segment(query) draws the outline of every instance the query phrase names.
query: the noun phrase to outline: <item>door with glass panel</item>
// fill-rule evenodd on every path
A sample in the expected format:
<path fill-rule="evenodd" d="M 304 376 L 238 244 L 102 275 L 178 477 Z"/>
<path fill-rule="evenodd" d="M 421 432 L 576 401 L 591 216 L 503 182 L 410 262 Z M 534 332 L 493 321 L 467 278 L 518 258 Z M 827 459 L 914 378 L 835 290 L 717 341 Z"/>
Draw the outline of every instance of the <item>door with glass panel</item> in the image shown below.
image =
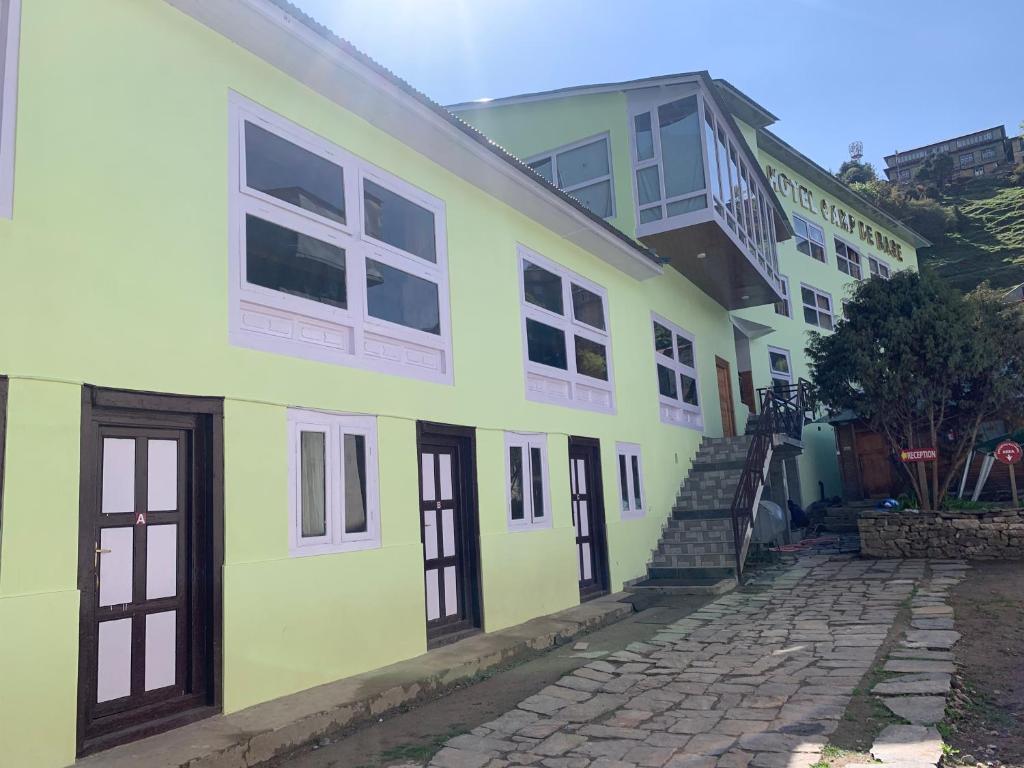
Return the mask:
<path fill-rule="evenodd" d="M 423 545 L 427 639 L 429 648 L 453 641 L 479 630 L 481 625 L 478 528 L 476 501 L 473 430 L 443 425 L 421 424 L 419 428 L 419 448 L 421 537 Z"/>
<path fill-rule="evenodd" d="M 572 517 L 576 536 L 576 554 L 581 602 L 608 592 L 607 550 L 604 515 L 602 483 L 600 469 L 600 449 L 598 441 L 587 438 L 571 437 L 569 443 L 569 462 Z"/>
<path fill-rule="evenodd" d="M 213 611 L 214 552 L 211 514 L 212 488 L 212 440 L 202 415 L 183 413 L 157 413 L 115 408 L 93 408 L 87 403 L 83 421 L 80 562 L 81 614 L 78 753 L 89 752 L 168 728 L 203 714 L 212 714 L 214 698 Z"/>

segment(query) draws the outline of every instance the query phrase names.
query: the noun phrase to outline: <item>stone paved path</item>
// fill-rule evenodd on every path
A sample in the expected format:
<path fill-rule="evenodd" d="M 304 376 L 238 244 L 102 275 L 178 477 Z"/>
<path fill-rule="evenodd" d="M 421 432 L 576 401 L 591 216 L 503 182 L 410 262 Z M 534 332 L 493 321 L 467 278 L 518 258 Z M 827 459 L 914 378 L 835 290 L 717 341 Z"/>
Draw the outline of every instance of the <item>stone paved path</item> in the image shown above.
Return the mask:
<path fill-rule="evenodd" d="M 819 760 L 820 750 L 836 727 L 860 679 L 870 667 L 898 612 L 926 571 L 924 561 L 862 561 L 844 557 L 815 556 L 779 573 L 762 588 L 725 595 L 683 620 L 668 625 L 647 643 L 631 643 L 626 649 L 593 662 L 522 701 L 517 708 L 467 734 L 451 739 L 429 764 L 434 768 L 505 768 L 509 766 L 541 766 L 551 768 L 805 768 Z"/>

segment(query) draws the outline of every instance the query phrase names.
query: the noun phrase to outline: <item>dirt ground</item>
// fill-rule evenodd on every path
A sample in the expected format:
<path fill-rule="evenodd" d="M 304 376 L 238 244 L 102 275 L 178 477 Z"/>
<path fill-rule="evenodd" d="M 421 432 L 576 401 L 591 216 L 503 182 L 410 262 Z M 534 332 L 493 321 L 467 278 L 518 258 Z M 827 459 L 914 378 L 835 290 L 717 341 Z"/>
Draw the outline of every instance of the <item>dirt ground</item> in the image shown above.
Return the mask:
<path fill-rule="evenodd" d="M 954 649 L 958 669 L 957 688 L 948 711 L 950 716 L 943 737 L 958 753 L 953 756 L 959 763 L 1018 768 L 1024 767 L 1024 561 L 990 562 L 974 562 L 968 576 L 953 592 L 956 628 L 963 637 Z"/>

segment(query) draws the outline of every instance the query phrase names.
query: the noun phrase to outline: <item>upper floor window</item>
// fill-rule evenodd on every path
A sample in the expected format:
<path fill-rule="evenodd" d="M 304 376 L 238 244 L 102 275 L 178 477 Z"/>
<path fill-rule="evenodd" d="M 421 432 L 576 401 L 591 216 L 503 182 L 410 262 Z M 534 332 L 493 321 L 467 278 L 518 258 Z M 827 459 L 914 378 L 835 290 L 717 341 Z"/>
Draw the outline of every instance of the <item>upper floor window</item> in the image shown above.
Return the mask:
<path fill-rule="evenodd" d="M 605 136 L 583 140 L 530 159 L 527 164 L 547 180 L 565 192 L 574 196 L 595 214 L 604 218 L 615 216 L 609 138 Z"/>
<path fill-rule="evenodd" d="M 959 156 L 959 164 L 961 168 L 969 166 L 974 163 L 974 155 L 972 151 L 968 153 L 964 153 Z"/>
<path fill-rule="evenodd" d="M 806 285 L 801 285 L 801 294 L 804 317 L 807 323 L 830 331 L 834 329 L 833 305 L 831 296 L 827 293 Z"/>
<path fill-rule="evenodd" d="M 547 442 L 546 435 L 508 432 L 506 436 L 508 507 L 508 523 L 510 531 L 551 527 L 551 516 L 548 480 Z"/>
<path fill-rule="evenodd" d="M 645 514 L 645 507 L 642 478 L 641 449 L 640 445 L 629 443 L 617 443 L 617 452 L 620 498 L 620 512 L 623 519 L 641 517 Z"/>
<path fill-rule="evenodd" d="M 783 297 L 781 301 L 775 302 L 774 307 L 776 314 L 792 318 L 792 313 L 791 300 L 789 283 L 787 277 L 780 275 L 780 286 Z"/>
<path fill-rule="evenodd" d="M 793 220 L 796 246 L 799 251 L 823 263 L 827 261 L 824 232 L 822 228 L 797 215 L 793 215 Z"/>
<path fill-rule="evenodd" d="M 611 351 L 606 292 L 603 288 L 525 248 L 519 247 L 519 265 L 527 392 L 527 398 L 536 401 L 568 405 L 610 412 L 614 410 L 614 388 L 611 367 Z"/>
<path fill-rule="evenodd" d="M 992 147 L 982 149 L 981 154 L 981 160 L 992 160 L 996 158 L 997 154 L 996 149 Z"/>
<path fill-rule="evenodd" d="M 448 383 L 452 376 L 444 206 L 441 201 L 239 96 L 231 96 L 232 138 L 238 148 L 233 157 L 231 252 L 231 336 L 234 343 L 255 348 Z"/>
<path fill-rule="evenodd" d="M 884 262 L 869 255 L 868 260 L 870 274 L 873 276 L 889 279 L 891 275 L 890 267 Z"/>
<path fill-rule="evenodd" d="M 793 377 L 790 352 L 784 349 L 775 347 L 768 347 L 770 371 L 773 386 L 780 386 L 784 387 L 793 384 Z"/>
<path fill-rule="evenodd" d="M 0 218 L 10 218 L 13 213 L 13 203 L 15 139 L 16 114 L 21 0 L 0 0 Z"/>
<path fill-rule="evenodd" d="M 309 555 L 375 548 L 380 546 L 379 494 L 376 445 L 376 421 L 374 417 L 336 414 L 293 409 L 288 412 L 289 434 L 289 465 L 291 522 L 289 530 L 289 547 L 292 555 Z"/>
<path fill-rule="evenodd" d="M 653 336 L 661 419 L 666 423 L 684 425 L 703 430 L 703 421 L 700 401 L 694 336 L 660 316 L 652 313 Z"/>
<path fill-rule="evenodd" d="M 911 178 L 911 172 L 909 169 L 899 170 L 899 180 L 904 181 L 909 181 Z"/>
<path fill-rule="evenodd" d="M 837 257 L 837 263 L 839 270 L 857 279 L 862 279 L 862 261 L 860 253 L 853 247 L 836 238 L 834 241 Z"/>

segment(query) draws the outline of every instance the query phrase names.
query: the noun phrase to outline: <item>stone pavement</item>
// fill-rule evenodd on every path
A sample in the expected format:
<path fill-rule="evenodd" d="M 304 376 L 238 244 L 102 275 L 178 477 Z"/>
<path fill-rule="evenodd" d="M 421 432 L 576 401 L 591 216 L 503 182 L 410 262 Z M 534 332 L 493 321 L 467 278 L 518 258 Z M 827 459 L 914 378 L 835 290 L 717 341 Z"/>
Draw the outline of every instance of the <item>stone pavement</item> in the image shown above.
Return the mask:
<path fill-rule="evenodd" d="M 926 561 L 863 561 L 844 556 L 808 556 L 787 570 L 776 571 L 743 591 L 725 595 L 686 618 L 666 626 L 647 643 L 632 643 L 623 650 L 595 661 L 522 701 L 518 707 L 465 735 L 452 738 L 430 763 L 431 768 L 505 768 L 509 766 L 540 766 L 544 768 L 792 768 L 805 768 L 820 760 L 820 750 L 836 727 L 860 679 L 869 670 L 901 607 L 925 575 Z"/>

